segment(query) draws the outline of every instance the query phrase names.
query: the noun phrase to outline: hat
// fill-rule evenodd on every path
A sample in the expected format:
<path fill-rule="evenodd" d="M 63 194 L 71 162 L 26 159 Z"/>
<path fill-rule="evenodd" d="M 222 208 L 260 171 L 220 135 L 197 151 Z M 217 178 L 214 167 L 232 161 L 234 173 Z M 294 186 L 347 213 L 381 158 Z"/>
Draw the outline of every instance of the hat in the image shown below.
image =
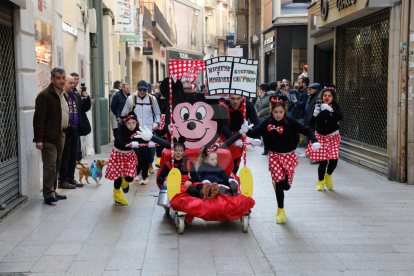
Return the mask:
<path fill-rule="evenodd" d="M 148 85 L 146 81 L 144 80 L 140 80 L 137 85 L 137 88 L 140 89 L 144 89 L 148 90 Z"/>
<path fill-rule="evenodd" d="M 312 88 L 318 90 L 322 87 L 321 86 L 319 83 L 312 83 L 312 84 L 308 86 L 308 88 Z"/>

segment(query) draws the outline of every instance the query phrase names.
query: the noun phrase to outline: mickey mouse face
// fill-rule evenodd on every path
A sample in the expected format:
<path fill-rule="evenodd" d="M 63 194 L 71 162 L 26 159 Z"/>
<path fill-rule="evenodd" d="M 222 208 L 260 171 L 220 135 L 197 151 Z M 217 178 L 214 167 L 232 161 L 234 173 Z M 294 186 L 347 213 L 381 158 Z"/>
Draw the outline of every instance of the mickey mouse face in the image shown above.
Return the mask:
<path fill-rule="evenodd" d="M 201 148 L 215 140 L 217 136 L 218 125 L 217 121 L 213 120 L 214 110 L 212 106 L 204 102 L 197 102 L 193 105 L 188 102 L 178 104 L 173 110 L 174 128 L 173 136 L 177 139 L 181 136 L 186 138 L 185 146 L 190 149 Z"/>

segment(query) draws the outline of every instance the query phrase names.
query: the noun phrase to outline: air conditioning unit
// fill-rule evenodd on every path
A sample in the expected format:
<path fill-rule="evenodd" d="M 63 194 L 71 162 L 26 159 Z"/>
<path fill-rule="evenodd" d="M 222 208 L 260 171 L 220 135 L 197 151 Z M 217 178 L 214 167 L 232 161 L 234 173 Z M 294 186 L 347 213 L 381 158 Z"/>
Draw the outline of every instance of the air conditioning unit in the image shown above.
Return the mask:
<path fill-rule="evenodd" d="M 97 31 L 96 11 L 94 8 L 93 8 L 91 9 L 89 9 L 88 12 L 89 18 L 88 16 L 89 22 L 89 32 L 92 33 L 96 33 Z"/>

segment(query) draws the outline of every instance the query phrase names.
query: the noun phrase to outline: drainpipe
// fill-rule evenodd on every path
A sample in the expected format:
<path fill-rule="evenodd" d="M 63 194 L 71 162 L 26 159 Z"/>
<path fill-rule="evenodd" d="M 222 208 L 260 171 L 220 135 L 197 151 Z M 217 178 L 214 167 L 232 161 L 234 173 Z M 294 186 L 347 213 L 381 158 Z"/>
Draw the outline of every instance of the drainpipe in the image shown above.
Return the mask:
<path fill-rule="evenodd" d="M 125 42 L 126 52 L 126 83 L 128 83 L 132 88 L 132 85 L 130 80 L 131 70 L 130 55 L 130 51 L 128 46 L 128 42 Z"/>

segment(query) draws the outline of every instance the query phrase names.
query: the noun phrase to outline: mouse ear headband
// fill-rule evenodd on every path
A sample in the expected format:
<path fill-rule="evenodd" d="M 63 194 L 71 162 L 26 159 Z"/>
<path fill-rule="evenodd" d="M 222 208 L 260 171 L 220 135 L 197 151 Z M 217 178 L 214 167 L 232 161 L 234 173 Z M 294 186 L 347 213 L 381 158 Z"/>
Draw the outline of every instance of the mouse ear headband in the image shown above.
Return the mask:
<path fill-rule="evenodd" d="M 270 98 L 270 102 L 273 103 L 283 103 L 284 102 L 282 99 L 278 100 L 280 99 L 273 96 Z"/>

